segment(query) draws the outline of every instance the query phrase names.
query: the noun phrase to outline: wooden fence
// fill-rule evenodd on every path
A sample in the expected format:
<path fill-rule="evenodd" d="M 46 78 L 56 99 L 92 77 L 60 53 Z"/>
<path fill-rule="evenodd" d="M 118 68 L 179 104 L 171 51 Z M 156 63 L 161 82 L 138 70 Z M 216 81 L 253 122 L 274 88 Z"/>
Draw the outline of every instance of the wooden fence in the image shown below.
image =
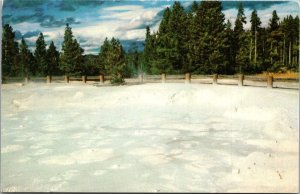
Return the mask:
<path fill-rule="evenodd" d="M 299 77 L 295 78 L 275 78 L 271 75 L 267 76 L 241 75 L 216 75 L 218 74 L 210 75 L 192 75 L 188 73 L 184 75 L 168 75 L 164 74 L 160 75 L 140 75 L 134 78 L 126 78 L 124 83 L 130 84 L 153 83 L 183 83 L 202 84 L 225 85 L 252 86 L 260 87 L 277 88 L 299 89 Z M 23 77 L 11 77 L 3 79 L 2 83 L 24 83 L 33 82 L 56 83 L 73 83 L 77 82 L 82 83 L 99 83 L 105 85 L 110 84 L 110 76 L 105 76 L 102 75 L 98 76 L 54 76 L 22 78 Z"/>

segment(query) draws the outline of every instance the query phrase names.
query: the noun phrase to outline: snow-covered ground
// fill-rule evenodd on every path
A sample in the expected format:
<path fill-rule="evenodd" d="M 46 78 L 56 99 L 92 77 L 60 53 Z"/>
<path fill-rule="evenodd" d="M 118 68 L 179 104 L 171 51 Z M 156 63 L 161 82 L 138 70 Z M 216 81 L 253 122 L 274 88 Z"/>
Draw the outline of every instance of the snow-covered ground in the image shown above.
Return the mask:
<path fill-rule="evenodd" d="M 1 191 L 95 191 L 184 192 L 298 192 L 299 114 L 299 90 L 273 89 L 249 87 L 174 83 L 121 86 L 107 86 L 97 87 L 92 85 L 79 83 L 67 84 L 36 84 L 32 83 L 27 85 L 7 84 L 1 86 Z"/>

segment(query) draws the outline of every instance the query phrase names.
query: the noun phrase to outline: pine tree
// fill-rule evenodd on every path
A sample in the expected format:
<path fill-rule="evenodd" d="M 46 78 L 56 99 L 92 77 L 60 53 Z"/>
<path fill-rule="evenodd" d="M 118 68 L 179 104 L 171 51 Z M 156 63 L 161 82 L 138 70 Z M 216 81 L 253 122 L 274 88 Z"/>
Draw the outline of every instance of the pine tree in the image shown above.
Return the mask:
<path fill-rule="evenodd" d="M 108 61 L 108 53 L 110 49 L 110 43 L 108 39 L 106 38 L 103 43 L 101 47 L 100 46 L 99 59 L 99 66 L 100 74 L 104 75 L 108 73 L 105 68 L 105 67 L 108 62 L 107 59 Z"/>
<path fill-rule="evenodd" d="M 250 21 L 251 23 L 251 38 L 250 55 L 250 62 L 251 62 L 253 57 L 252 56 L 252 48 L 254 48 L 254 58 L 253 62 L 256 64 L 257 62 L 257 44 L 258 34 L 260 30 L 260 27 L 261 23 L 260 19 L 257 14 L 257 11 L 255 10 L 253 10 Z M 254 47 L 253 46 L 254 44 Z"/>
<path fill-rule="evenodd" d="M 298 42 L 299 36 L 298 38 L 299 32 L 299 19 L 297 15 L 294 19 L 293 16 L 289 15 L 290 16 L 285 17 L 281 23 L 280 24 L 280 29 L 281 27 L 284 35 L 283 42 L 283 54 L 282 59 L 284 64 L 286 64 L 286 67 L 290 69 L 296 67 L 297 65 L 298 52 L 299 52 L 298 46 Z"/>
<path fill-rule="evenodd" d="M 108 55 L 108 63 L 106 67 L 110 73 L 111 77 L 111 83 L 123 83 L 124 81 L 124 75 L 126 66 L 125 59 L 124 51 L 122 46 L 118 40 L 112 37 L 111 44 Z"/>
<path fill-rule="evenodd" d="M 165 40 L 169 42 L 164 44 L 169 46 L 165 47 L 167 53 L 168 51 L 170 56 L 169 60 L 172 66 L 172 69 L 177 73 L 181 73 L 183 66 L 186 61 L 187 56 L 185 44 L 187 40 L 187 35 L 186 22 L 186 15 L 184 11 L 184 9 L 180 3 L 175 1 L 172 7 L 172 10 L 168 19 L 168 29 L 171 29 L 163 36 L 168 36 L 168 39 Z M 159 36 L 161 35 L 160 33 Z"/>
<path fill-rule="evenodd" d="M 82 68 L 82 74 L 84 75 L 99 76 L 100 69 L 99 60 L 99 56 L 90 54 L 84 56 L 84 66 Z"/>
<path fill-rule="evenodd" d="M 45 71 L 46 74 L 51 76 L 59 74 L 59 53 L 56 49 L 55 45 L 54 44 L 52 40 L 50 44 L 50 45 L 46 53 L 47 59 L 47 67 Z"/>
<path fill-rule="evenodd" d="M 270 19 L 269 26 L 270 24 L 269 31 L 271 32 L 277 30 L 279 27 L 279 18 L 275 9 L 272 14 L 272 18 Z"/>
<path fill-rule="evenodd" d="M 73 56 L 73 36 L 72 32 L 71 27 L 67 24 L 65 29 L 63 45 L 62 46 L 62 54 L 59 56 L 61 56 L 60 69 L 64 72 L 62 73 L 68 74 L 74 71 Z"/>
<path fill-rule="evenodd" d="M 215 1 L 202 1 L 199 6 L 196 15 L 194 19 L 195 20 L 193 24 L 197 26 L 193 30 L 192 38 L 194 36 L 193 46 L 192 47 L 193 49 L 192 54 L 196 55 L 194 63 L 198 64 L 198 72 L 203 73 L 216 73 L 222 71 L 225 65 L 224 60 L 225 60 L 223 52 L 226 46 L 224 41 L 225 39 L 225 35 L 224 31 L 225 27 L 224 22 L 225 18 L 222 12 L 222 7 L 221 2 Z"/>
<path fill-rule="evenodd" d="M 30 51 L 29 52 L 28 47 L 23 37 L 22 38 L 20 46 L 20 51 L 19 58 L 22 71 L 22 75 L 25 76 L 29 76 L 30 65 L 30 61 L 31 63 L 32 57 Z"/>
<path fill-rule="evenodd" d="M 119 84 L 124 82 L 125 71 L 126 69 L 126 64 L 125 53 L 121 44 L 118 39 L 112 38 L 109 42 L 107 38 L 106 38 L 102 46 L 101 45 L 100 56 L 101 61 L 104 66 L 105 70 L 111 77 L 111 83 L 115 83 Z"/>
<path fill-rule="evenodd" d="M 243 4 L 241 2 L 239 5 L 237 17 L 235 22 L 234 33 L 234 37 L 235 41 L 234 50 L 235 62 L 237 66 L 237 71 L 241 73 L 242 71 L 242 65 L 247 66 L 249 61 L 250 60 L 246 60 L 246 57 L 248 57 L 247 49 L 250 49 L 244 47 L 248 47 L 249 43 L 247 43 L 247 39 L 244 39 L 247 37 L 244 30 L 243 25 L 246 24 L 246 18 L 244 12 Z"/>
<path fill-rule="evenodd" d="M 84 67 L 83 68 L 84 64 L 84 59 L 83 52 L 84 54 L 84 49 L 81 48 L 79 43 L 78 43 L 76 39 L 74 39 L 73 42 L 73 47 L 74 51 L 73 49 L 74 54 L 73 63 L 75 67 L 75 73 L 81 73 L 79 74 L 83 75 L 85 74 Z"/>
<path fill-rule="evenodd" d="M 150 29 L 148 25 L 146 28 L 146 34 L 144 50 L 143 57 L 143 67 L 145 68 L 142 70 L 148 73 L 150 72 L 150 69 L 152 65 L 152 61 L 154 58 L 153 53 L 154 55 L 154 49 L 153 40 L 150 33 Z M 162 21 L 163 23 L 163 20 Z"/>
<path fill-rule="evenodd" d="M 47 67 L 46 50 L 46 42 L 45 44 L 43 33 L 40 33 L 38 38 L 36 42 L 36 49 L 34 53 L 35 59 L 36 59 L 36 63 L 37 65 L 33 74 L 36 75 L 36 73 L 40 75 L 47 75 Z"/>
<path fill-rule="evenodd" d="M 233 65 L 235 60 L 234 57 L 233 53 L 234 43 L 234 38 L 233 34 L 232 25 L 230 21 L 228 19 L 227 22 L 225 26 L 225 36 L 224 43 L 225 47 L 224 50 L 224 54 L 226 59 L 225 60 L 225 68 L 224 72 L 227 74 L 231 74 L 234 73 L 234 67 L 231 65 Z"/>
<path fill-rule="evenodd" d="M 163 17 L 159 26 L 158 32 L 160 35 L 169 33 L 172 30 L 169 27 L 169 23 L 171 12 L 169 8 L 170 7 L 167 7 L 164 12 Z M 150 35 L 150 30 L 149 26 L 147 26 L 146 31 L 146 37 Z"/>
<path fill-rule="evenodd" d="M 17 58 L 18 52 L 18 43 L 14 41 L 15 35 L 14 31 L 13 33 L 13 29 L 9 24 L 5 24 L 3 28 L 2 39 L 2 75 L 5 76 L 15 75 L 17 73 L 18 69 L 19 68 L 13 65 L 16 63 L 14 63 Z"/>
<path fill-rule="evenodd" d="M 73 39 L 73 34 L 70 26 L 67 24 L 65 29 L 63 45 L 62 46 L 62 51 L 60 61 L 60 68 L 63 72 L 65 75 L 72 73 L 76 74 L 81 73 L 84 60 L 83 55 L 84 50 L 82 49 L 76 39 Z"/>
<path fill-rule="evenodd" d="M 281 44 L 283 43 L 282 39 L 284 35 L 282 28 L 279 28 L 279 18 L 276 11 L 274 10 L 272 14 L 272 18 L 270 19 L 268 31 L 269 31 L 269 35 L 268 40 L 269 45 L 270 67 L 268 70 L 271 71 L 278 71 L 283 65 L 283 64 L 280 60 L 280 51 L 282 46 Z"/>
<path fill-rule="evenodd" d="M 193 14 L 195 14 L 197 12 L 199 5 L 196 1 L 193 1 L 193 4 L 192 4 L 190 12 Z"/>

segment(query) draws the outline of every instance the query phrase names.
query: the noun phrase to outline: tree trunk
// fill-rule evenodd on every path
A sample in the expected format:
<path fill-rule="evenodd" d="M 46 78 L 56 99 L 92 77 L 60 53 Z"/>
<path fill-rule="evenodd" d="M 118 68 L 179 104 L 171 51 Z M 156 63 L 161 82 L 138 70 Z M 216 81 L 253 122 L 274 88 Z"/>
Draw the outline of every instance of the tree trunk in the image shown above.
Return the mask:
<path fill-rule="evenodd" d="M 252 39 L 253 39 L 251 36 L 250 48 L 249 59 L 251 63 L 252 55 L 252 41 L 253 43 Z"/>
<path fill-rule="evenodd" d="M 290 40 L 289 47 L 289 65 L 291 65 L 291 42 Z"/>
<path fill-rule="evenodd" d="M 284 37 L 283 48 L 283 65 L 285 65 L 285 46 L 286 48 L 285 43 L 285 35 L 284 33 Z"/>
<path fill-rule="evenodd" d="M 273 60 L 272 56 L 273 48 L 273 43 L 271 41 L 271 63 L 273 66 Z"/>
<path fill-rule="evenodd" d="M 255 28 L 255 50 L 254 61 L 256 65 L 257 57 L 257 32 Z"/>

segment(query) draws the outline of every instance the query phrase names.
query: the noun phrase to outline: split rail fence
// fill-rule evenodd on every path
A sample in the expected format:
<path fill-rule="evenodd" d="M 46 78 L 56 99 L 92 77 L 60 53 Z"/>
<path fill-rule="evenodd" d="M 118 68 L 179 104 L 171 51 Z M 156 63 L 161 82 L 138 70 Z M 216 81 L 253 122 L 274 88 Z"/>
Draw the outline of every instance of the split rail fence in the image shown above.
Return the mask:
<path fill-rule="evenodd" d="M 139 75 L 138 77 L 125 79 L 125 83 L 130 84 L 153 83 L 185 83 L 202 84 L 225 85 L 251 86 L 275 88 L 299 89 L 299 77 L 295 78 L 277 78 L 270 75 L 264 77 L 260 76 L 248 75 L 216 75 L 218 74 L 210 75 L 192 75 L 188 73 L 184 75 L 168 75 L 164 74 L 158 75 Z M 50 84 L 51 83 L 73 83 L 77 82 L 84 83 L 99 83 L 103 85 L 109 85 L 110 76 L 99 75 L 101 76 L 84 76 L 78 77 L 70 76 L 57 76 L 35 77 L 27 77 L 23 78 L 19 77 L 11 77 L 3 79 L 2 83 L 22 83 L 26 84 L 30 82 L 42 82 Z"/>

